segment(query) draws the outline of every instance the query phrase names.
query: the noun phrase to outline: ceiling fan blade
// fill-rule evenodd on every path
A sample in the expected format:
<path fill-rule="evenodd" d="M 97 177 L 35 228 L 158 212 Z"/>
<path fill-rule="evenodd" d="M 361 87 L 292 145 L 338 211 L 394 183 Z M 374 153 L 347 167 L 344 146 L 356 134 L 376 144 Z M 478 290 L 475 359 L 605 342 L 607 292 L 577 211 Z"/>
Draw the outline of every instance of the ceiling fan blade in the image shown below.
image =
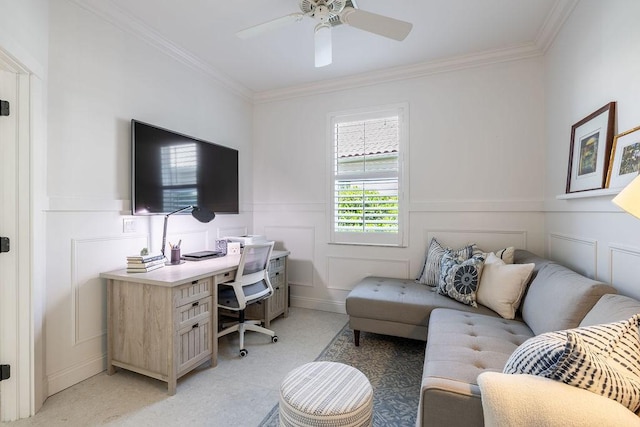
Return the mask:
<path fill-rule="evenodd" d="M 315 67 L 322 67 L 332 63 L 332 49 L 331 30 L 331 26 L 327 24 L 318 24 L 315 29 L 314 39 L 315 49 Z"/>
<path fill-rule="evenodd" d="M 236 33 L 236 36 L 242 39 L 246 39 L 255 36 L 264 32 L 276 29 L 284 26 L 293 22 L 297 22 L 301 20 L 305 15 L 302 13 L 294 13 L 260 24 L 241 30 Z"/>
<path fill-rule="evenodd" d="M 369 12 L 359 9 L 355 9 L 351 7 L 347 7 L 341 12 L 340 17 L 341 22 L 350 26 L 386 37 L 400 41 L 404 40 L 412 29 L 412 24 L 407 22 Z"/>

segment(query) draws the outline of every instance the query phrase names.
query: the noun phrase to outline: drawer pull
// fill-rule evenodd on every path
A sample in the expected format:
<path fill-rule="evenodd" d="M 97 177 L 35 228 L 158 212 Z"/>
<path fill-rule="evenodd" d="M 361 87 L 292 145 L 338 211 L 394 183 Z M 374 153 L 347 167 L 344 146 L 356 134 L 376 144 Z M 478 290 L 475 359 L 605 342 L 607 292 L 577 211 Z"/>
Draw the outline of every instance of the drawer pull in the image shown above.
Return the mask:
<path fill-rule="evenodd" d="M 195 280 L 191 282 L 193 285 L 197 284 L 198 282 L 198 280 Z"/>
<path fill-rule="evenodd" d="M 199 323 L 197 323 L 193 325 L 192 328 L 193 329 L 195 329 L 199 327 Z"/>
<path fill-rule="evenodd" d="M 196 307 L 199 306 L 199 301 L 195 301 L 197 302 L 192 303 L 192 307 Z"/>
<path fill-rule="evenodd" d="M 226 277 L 230 276 L 230 272 L 228 272 L 223 275 Z"/>
<path fill-rule="evenodd" d="M 280 273 L 281 272 L 276 272 L 275 274 L 277 277 Z"/>

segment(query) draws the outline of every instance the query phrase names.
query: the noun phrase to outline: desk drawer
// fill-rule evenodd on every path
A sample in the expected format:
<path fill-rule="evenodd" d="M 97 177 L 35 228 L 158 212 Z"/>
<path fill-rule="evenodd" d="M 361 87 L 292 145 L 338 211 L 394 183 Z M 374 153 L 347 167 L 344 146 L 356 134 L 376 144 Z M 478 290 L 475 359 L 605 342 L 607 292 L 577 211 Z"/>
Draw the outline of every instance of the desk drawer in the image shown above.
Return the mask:
<path fill-rule="evenodd" d="M 282 257 L 271 259 L 268 267 L 270 272 L 274 272 L 283 270 L 285 266 L 286 258 L 287 257 L 283 256 Z"/>
<path fill-rule="evenodd" d="M 214 277 L 215 283 L 219 284 L 220 283 L 224 283 L 229 282 L 234 280 L 236 275 L 236 270 L 235 270 L 227 272 L 218 274 Z"/>
<path fill-rule="evenodd" d="M 198 322 L 204 319 L 208 319 L 211 315 L 212 309 L 212 297 L 207 297 L 182 306 L 176 309 L 176 317 L 178 325 L 178 329 L 181 329 L 189 324 L 189 323 Z"/>
<path fill-rule="evenodd" d="M 212 295 L 212 282 L 211 278 L 207 278 L 203 279 L 197 280 L 189 284 L 183 285 L 176 289 L 174 295 L 175 307 L 180 307 L 182 306 Z"/>
<path fill-rule="evenodd" d="M 211 327 L 211 317 L 207 318 L 180 329 L 177 332 L 176 354 L 177 372 L 178 377 L 189 371 L 206 359 L 210 357 L 212 353 L 212 334 L 215 334 Z"/>

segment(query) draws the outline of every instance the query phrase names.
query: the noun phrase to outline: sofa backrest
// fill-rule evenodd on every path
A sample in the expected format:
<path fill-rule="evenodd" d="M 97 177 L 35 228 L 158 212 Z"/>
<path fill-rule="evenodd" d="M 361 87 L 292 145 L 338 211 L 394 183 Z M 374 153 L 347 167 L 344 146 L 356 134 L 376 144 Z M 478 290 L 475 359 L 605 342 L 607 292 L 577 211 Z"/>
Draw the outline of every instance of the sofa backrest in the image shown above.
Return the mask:
<path fill-rule="evenodd" d="M 578 327 L 585 316 L 604 294 L 615 294 L 616 290 L 612 286 L 590 279 L 554 262 L 542 259 L 540 267 L 537 271 L 535 277 L 531 282 L 522 302 L 522 318 L 536 335 L 547 332 L 573 328 Z"/>
<path fill-rule="evenodd" d="M 514 254 L 514 264 L 524 264 L 533 263 L 535 266 L 529 279 L 529 284 L 534 280 L 538 273 L 543 267 L 553 262 L 549 260 L 541 257 L 526 250 L 522 249 L 515 249 Z"/>
<path fill-rule="evenodd" d="M 602 296 L 591 310 L 586 315 L 579 325 L 580 327 L 621 321 L 629 319 L 636 314 L 640 313 L 640 301 L 627 296 L 611 294 L 607 294 Z"/>

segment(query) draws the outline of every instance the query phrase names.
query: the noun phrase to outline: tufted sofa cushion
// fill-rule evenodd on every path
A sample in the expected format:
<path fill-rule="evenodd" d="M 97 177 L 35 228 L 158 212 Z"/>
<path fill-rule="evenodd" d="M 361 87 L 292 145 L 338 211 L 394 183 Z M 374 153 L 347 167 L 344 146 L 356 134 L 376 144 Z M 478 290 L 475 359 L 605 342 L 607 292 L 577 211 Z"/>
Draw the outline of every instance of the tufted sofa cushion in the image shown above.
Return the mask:
<path fill-rule="evenodd" d="M 379 277 L 366 277 L 350 293 L 346 300 L 346 310 L 350 317 L 350 327 L 355 330 L 359 330 L 417 339 L 426 340 L 427 334 L 427 328 L 432 310 L 439 307 L 451 308 L 464 311 L 486 314 L 492 316 L 498 316 L 495 312 L 483 306 L 476 308 L 462 304 L 446 296 L 438 294 L 433 287 L 417 283 L 412 280 L 404 280 Z"/>
<path fill-rule="evenodd" d="M 431 314 L 427 343 L 420 400 L 418 425 L 483 426 L 483 414 L 479 388 L 477 384 L 477 376 L 484 371 L 501 371 L 512 352 L 526 340 L 533 336 L 533 332 L 521 321 L 503 319 L 499 317 L 448 309 L 434 309 Z"/>

